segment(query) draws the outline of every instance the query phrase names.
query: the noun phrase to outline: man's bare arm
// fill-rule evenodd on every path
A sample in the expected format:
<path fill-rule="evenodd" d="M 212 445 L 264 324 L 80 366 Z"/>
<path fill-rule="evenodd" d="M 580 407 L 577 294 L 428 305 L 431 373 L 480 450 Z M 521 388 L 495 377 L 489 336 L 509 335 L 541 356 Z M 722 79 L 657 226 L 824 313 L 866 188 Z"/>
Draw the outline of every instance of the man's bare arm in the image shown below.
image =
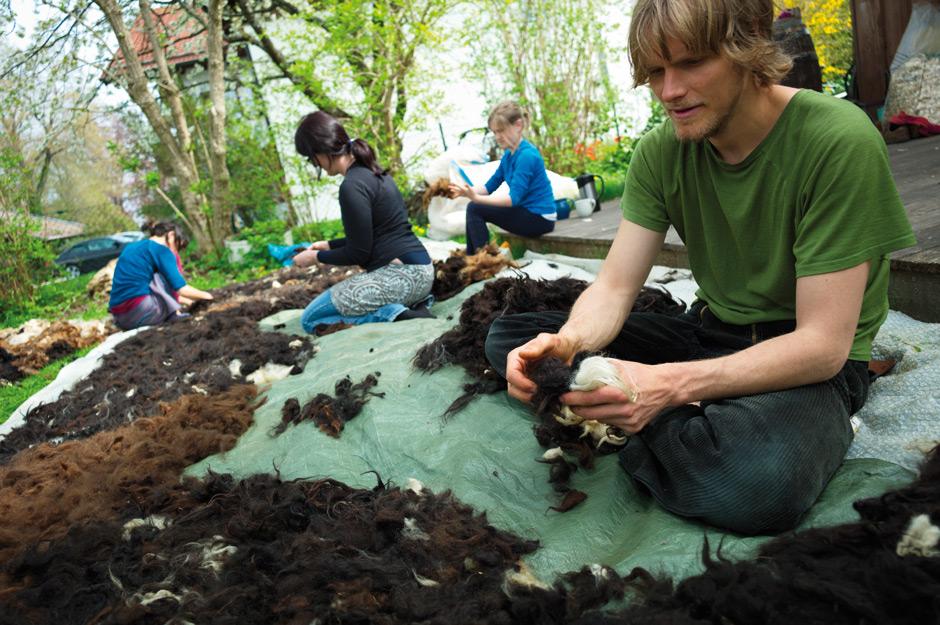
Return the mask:
<path fill-rule="evenodd" d="M 677 400 L 685 402 L 774 391 L 824 381 L 838 373 L 848 357 L 860 316 L 861 304 L 868 278 L 869 266 L 867 262 L 849 269 L 797 279 L 796 291 L 796 328 L 793 332 L 764 341 L 748 349 L 709 362 L 714 368 L 704 363 L 674 363 L 674 371 L 681 392 Z"/>
<path fill-rule="evenodd" d="M 664 408 L 704 400 L 741 396 L 790 388 L 827 380 L 838 372 L 848 358 L 858 321 L 869 269 L 867 262 L 850 269 L 798 279 L 796 289 L 796 328 L 793 332 L 761 342 L 737 353 L 714 359 L 656 365 L 646 365 L 625 361 L 614 361 L 622 378 L 635 386 L 639 393 L 638 400 L 630 404 L 623 392 L 608 386 L 589 393 L 568 393 L 561 398 L 582 417 L 601 420 L 618 426 L 628 432 L 637 432 Z"/>
<path fill-rule="evenodd" d="M 621 329 L 660 249 L 666 234 L 653 231 L 623 219 L 614 240 L 597 278 L 581 295 L 574 304 L 568 320 L 557 334 L 542 334 L 509 354 L 507 358 L 507 379 L 510 395 L 527 402 L 535 390 L 535 386 L 525 374 L 525 365 L 550 355 L 569 360 L 579 351 L 599 349 L 609 344 Z"/>
<path fill-rule="evenodd" d="M 619 333 L 649 273 L 656 256 L 665 240 L 665 234 L 653 231 L 626 220 L 621 220 L 616 237 L 596 279 L 575 302 L 568 320 L 559 332 L 562 340 L 571 343 L 577 351 L 596 350 L 607 346 Z"/>

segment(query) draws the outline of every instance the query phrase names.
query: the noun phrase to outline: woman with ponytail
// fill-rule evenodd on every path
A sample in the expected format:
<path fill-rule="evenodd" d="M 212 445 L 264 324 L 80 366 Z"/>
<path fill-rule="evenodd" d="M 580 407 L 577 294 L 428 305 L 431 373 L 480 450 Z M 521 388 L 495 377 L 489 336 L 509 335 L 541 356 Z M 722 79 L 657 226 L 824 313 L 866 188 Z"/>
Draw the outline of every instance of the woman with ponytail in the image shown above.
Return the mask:
<path fill-rule="evenodd" d="M 402 197 L 392 178 L 377 162 L 373 149 L 362 139 L 351 139 L 340 122 L 321 110 L 304 116 L 295 133 L 295 149 L 315 166 L 319 177 L 322 173 L 344 176 L 338 192 L 345 238 L 317 242 L 294 257 L 294 263 L 302 267 L 319 263 L 337 265 L 358 265 L 366 271 L 353 276 L 323 292 L 308 305 L 301 318 L 302 328 L 311 333 L 320 325 L 341 322 L 353 324 L 432 317 L 427 308 L 434 275 L 430 256 L 412 231 Z"/>
<path fill-rule="evenodd" d="M 513 101 L 503 101 L 494 108 L 489 115 L 488 126 L 495 136 L 498 145 L 505 150 L 497 170 L 484 186 L 471 186 L 463 184 L 450 184 L 451 197 L 463 196 L 470 200 L 466 213 L 466 231 L 467 253 L 472 254 L 489 242 L 487 223 L 492 223 L 512 233 L 529 237 L 536 237 L 552 231 L 557 217 L 552 189 L 541 154 L 535 146 L 522 137 L 528 125 L 528 113 Z M 505 181 L 509 188 L 509 196 L 492 196 L 493 192 Z"/>

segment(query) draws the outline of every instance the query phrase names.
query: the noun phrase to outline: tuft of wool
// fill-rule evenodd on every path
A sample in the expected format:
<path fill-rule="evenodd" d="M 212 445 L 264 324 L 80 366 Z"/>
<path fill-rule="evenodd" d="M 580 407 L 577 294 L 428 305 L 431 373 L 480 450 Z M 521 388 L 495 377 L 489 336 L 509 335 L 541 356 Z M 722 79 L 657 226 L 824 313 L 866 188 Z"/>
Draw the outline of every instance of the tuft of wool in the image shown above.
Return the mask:
<path fill-rule="evenodd" d="M 929 514 L 920 514 L 912 518 L 907 530 L 901 538 L 896 548 L 897 555 L 903 557 L 908 556 L 931 557 L 937 557 L 940 553 L 937 548 L 940 537 L 940 529 L 932 523 Z"/>

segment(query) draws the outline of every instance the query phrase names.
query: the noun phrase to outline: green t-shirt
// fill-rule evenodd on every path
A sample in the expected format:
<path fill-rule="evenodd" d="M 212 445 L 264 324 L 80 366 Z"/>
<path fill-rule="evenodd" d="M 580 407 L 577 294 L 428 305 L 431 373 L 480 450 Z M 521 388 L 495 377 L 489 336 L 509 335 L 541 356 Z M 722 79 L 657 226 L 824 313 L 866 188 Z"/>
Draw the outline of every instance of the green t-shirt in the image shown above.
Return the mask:
<path fill-rule="evenodd" d="M 734 166 L 722 161 L 709 141 L 679 142 L 668 119 L 638 142 L 627 176 L 622 205 L 624 219 L 662 233 L 672 224 L 687 247 L 690 266 L 699 287 L 697 294 L 720 320 L 737 325 L 795 318 L 796 278 L 843 270 L 868 260 L 872 262 L 850 359 L 868 361 L 873 339 L 888 312 L 889 252 L 917 244 L 892 179 L 885 143 L 864 112 L 848 102 L 806 90 L 795 94 L 767 137 L 744 161 Z"/>

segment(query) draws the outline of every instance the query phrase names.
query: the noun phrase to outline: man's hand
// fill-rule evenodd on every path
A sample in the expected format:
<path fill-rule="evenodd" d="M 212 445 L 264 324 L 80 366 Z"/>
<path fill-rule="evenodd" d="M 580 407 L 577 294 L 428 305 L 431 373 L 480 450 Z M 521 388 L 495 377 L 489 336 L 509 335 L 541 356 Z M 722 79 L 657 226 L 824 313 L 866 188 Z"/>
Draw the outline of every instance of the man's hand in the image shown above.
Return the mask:
<path fill-rule="evenodd" d="M 314 243 L 310 245 L 307 249 L 319 251 L 325 251 L 330 249 L 328 241 L 322 240 Z"/>
<path fill-rule="evenodd" d="M 526 375 L 526 367 L 528 363 L 532 363 L 548 356 L 556 356 L 569 364 L 576 353 L 576 348 L 558 334 L 541 333 L 529 342 L 511 351 L 507 357 L 506 377 L 508 385 L 508 391 L 511 396 L 522 401 L 529 402 L 537 387 Z"/>
<path fill-rule="evenodd" d="M 594 391 L 582 392 L 570 392 L 561 396 L 561 401 L 580 417 L 595 420 L 618 427 L 628 434 L 634 434 L 638 432 L 665 408 L 676 403 L 675 385 L 669 371 L 669 365 L 647 365 L 634 362 L 614 359 L 607 359 L 616 366 L 619 376 L 628 387 L 636 389 L 636 400 L 631 402 L 629 397 L 621 390 L 611 386 L 604 386 Z"/>

